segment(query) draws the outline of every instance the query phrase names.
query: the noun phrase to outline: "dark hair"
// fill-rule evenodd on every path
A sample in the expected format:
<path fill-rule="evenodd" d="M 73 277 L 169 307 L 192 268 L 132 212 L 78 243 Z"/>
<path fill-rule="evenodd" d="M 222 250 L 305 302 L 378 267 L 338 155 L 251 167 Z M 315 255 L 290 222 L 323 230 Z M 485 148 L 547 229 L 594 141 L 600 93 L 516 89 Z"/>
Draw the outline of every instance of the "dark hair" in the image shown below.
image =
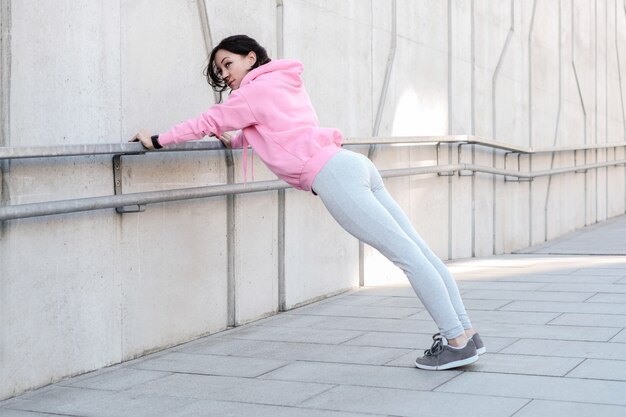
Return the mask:
<path fill-rule="evenodd" d="M 256 53 L 256 61 L 251 68 L 251 70 L 271 61 L 267 54 L 266 50 L 255 40 L 245 35 L 235 35 L 223 39 L 218 45 L 214 47 L 210 55 L 208 64 L 204 71 L 206 77 L 209 84 L 214 90 L 220 94 L 220 100 L 221 102 L 222 93 L 227 90 L 228 86 L 221 76 L 220 72 L 215 63 L 215 56 L 217 51 L 221 49 L 240 55 L 246 56 L 251 52 Z"/>

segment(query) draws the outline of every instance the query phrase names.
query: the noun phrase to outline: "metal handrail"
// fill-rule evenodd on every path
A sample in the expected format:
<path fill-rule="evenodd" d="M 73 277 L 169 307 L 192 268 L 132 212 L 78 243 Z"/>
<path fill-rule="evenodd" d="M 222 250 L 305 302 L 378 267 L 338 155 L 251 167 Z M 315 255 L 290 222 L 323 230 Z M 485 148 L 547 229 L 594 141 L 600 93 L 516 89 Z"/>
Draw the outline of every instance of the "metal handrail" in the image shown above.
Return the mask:
<path fill-rule="evenodd" d="M 0 147 L 0 160 L 5 159 L 15 159 L 38 158 L 103 155 L 133 155 L 144 154 L 148 152 L 169 152 L 219 150 L 225 149 L 221 142 L 212 140 L 210 141 L 197 141 L 174 145 L 155 151 L 148 151 L 139 143 L 125 143 L 91 144 L 63 145 L 53 146 L 15 147 Z"/>
<path fill-rule="evenodd" d="M 0 207 L 0 221 L 43 216 L 113 208 L 123 206 L 138 205 L 185 200 L 266 191 L 270 191 L 291 188 L 288 184 L 280 180 L 254 182 L 246 184 L 230 184 L 136 193 L 108 196 L 15 205 Z M 531 179 L 539 177 L 580 171 L 597 168 L 626 164 L 626 159 L 533 172 L 524 172 L 494 168 L 472 164 L 460 164 L 420 167 L 393 169 L 380 171 L 382 177 L 387 178 L 413 175 L 434 174 L 465 171 L 471 171 L 518 178 Z"/>
<path fill-rule="evenodd" d="M 433 144 L 450 143 L 474 145 L 478 145 L 518 153 L 527 154 L 604 149 L 626 146 L 626 142 L 618 142 L 589 145 L 553 147 L 542 147 L 536 148 L 516 146 L 471 135 L 453 135 L 449 136 L 403 137 L 344 138 L 344 145 L 398 144 Z M 0 147 L 0 160 L 7 159 L 42 158 L 94 155 L 123 155 L 144 154 L 148 152 L 140 143 L 111 143 L 107 144 L 88 144 L 45 146 Z M 203 140 L 174 145 L 152 152 L 167 152 L 221 150 L 225 149 L 221 142 L 214 140 Z"/>
<path fill-rule="evenodd" d="M 275 190 L 289 188 L 288 184 L 280 180 L 261 181 L 245 184 L 228 184 L 200 187 L 125 194 L 54 201 L 38 203 L 33 203 L 0 207 L 0 221 L 41 216 L 60 214 L 115 208 L 125 206 L 140 205 L 221 196 Z"/>
<path fill-rule="evenodd" d="M 513 145 L 502 142 L 495 141 L 472 135 L 453 135 L 449 136 L 406 137 L 386 137 L 364 138 L 347 138 L 343 144 L 350 145 L 392 144 L 422 144 L 426 143 L 431 144 L 449 143 L 473 145 L 478 145 L 502 150 L 516 153 L 529 154 L 534 154 L 554 152 L 579 151 L 585 150 L 604 149 L 626 146 L 626 142 L 608 142 L 603 144 L 583 145 L 578 145 L 554 147 L 525 147 Z"/>

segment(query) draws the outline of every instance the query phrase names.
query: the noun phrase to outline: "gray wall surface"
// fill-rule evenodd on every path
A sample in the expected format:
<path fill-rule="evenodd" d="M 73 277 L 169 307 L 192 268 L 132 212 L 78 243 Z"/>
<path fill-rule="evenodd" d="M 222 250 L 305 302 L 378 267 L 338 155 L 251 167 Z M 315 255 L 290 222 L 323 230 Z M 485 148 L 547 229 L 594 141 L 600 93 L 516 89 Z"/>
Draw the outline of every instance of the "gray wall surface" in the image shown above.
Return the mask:
<path fill-rule="evenodd" d="M 117 3 L 93 0 L 0 0 L 0 147 L 124 142 L 143 126 L 157 133 L 208 108 L 215 100 L 202 75 L 210 42 L 243 32 L 264 43 L 271 57 L 299 58 L 305 65 L 304 80 L 323 126 L 339 127 L 347 137 L 474 135 L 525 147 L 578 146 L 625 142 L 626 6 L 624 0 L 456 0 L 440 1 L 418 0 L 122 0 Z M 116 363 L 301 305 L 359 284 L 359 244 L 332 220 L 316 197 L 288 189 L 283 193 L 271 192 L 149 205 L 145 212 L 119 215 L 113 209 L 0 222 L 0 400 L 65 377 Z M 567 232 L 626 212 L 625 167 L 611 167 L 535 179 L 531 182 L 512 182 L 487 174 L 447 177 L 434 174 L 388 179 L 387 186 L 440 257 L 447 259 L 506 253 L 554 238 Z M 113 194 L 111 158 L 104 156 L 0 161 L 0 206 Z M 435 146 L 378 146 L 371 157 L 380 169 L 446 164 L 456 160 L 488 166 L 532 171 L 625 158 L 623 147 L 518 157 L 478 146 L 442 146 L 438 153 Z M 223 151 L 124 156 L 122 180 L 125 193 L 220 184 L 229 182 L 229 167 Z M 398 270 L 368 247 L 362 264 L 365 280 L 398 274 Z M 275 179 L 258 159 L 255 165 L 255 180 Z M 240 151 L 234 153 L 234 182 L 243 182 Z"/>

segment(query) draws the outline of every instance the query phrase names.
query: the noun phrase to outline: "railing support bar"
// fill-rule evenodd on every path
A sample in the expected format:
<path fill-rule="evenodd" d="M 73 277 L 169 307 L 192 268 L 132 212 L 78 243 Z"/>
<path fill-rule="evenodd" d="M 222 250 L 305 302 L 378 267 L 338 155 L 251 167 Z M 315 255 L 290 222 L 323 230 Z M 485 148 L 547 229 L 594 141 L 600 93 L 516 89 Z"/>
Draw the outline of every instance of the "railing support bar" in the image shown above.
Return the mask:
<path fill-rule="evenodd" d="M 113 176 L 114 186 L 114 195 L 123 195 L 122 176 L 122 155 L 115 155 L 112 159 Z M 141 212 L 145 211 L 145 205 L 131 205 L 129 206 L 115 207 L 117 214 Z"/>

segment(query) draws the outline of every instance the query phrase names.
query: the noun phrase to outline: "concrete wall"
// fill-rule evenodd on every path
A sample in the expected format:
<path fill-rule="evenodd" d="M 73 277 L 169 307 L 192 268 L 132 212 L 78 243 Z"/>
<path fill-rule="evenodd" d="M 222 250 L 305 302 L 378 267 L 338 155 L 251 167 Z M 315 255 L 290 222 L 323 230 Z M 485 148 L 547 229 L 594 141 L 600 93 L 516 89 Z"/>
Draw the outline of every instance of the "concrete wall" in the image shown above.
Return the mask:
<path fill-rule="evenodd" d="M 237 196 L 232 206 L 226 197 L 148 206 L 144 213 L 118 215 L 112 210 L 4 222 L 0 227 L 0 398 L 167 347 L 302 304 L 359 284 L 358 241 L 340 230 L 314 195 L 288 190 L 282 196 L 275 192 Z M 536 147 L 625 142 L 623 75 L 626 67 L 626 12 L 621 1 L 512 1 L 460 0 L 444 2 L 396 0 L 396 49 L 380 125 L 380 136 L 472 134 L 512 144 Z M 197 0 L 69 1 L 0 0 L 0 146 L 20 146 L 123 142 L 142 126 L 157 131 L 199 113 L 214 101 L 202 75 L 206 49 Z M 386 183 L 425 239 L 443 259 L 482 256 L 513 251 L 626 212 L 625 169 L 618 166 L 516 183 L 486 174 L 448 177 L 433 175 L 390 179 Z M 297 58 L 305 62 L 305 80 L 322 125 L 339 127 L 349 137 L 371 136 L 379 107 L 394 26 L 394 1 L 266 0 L 205 1 L 213 40 L 244 32 L 264 43 L 271 56 Z M 0 204 L 7 205 L 112 194 L 113 182 L 109 156 L 0 162 L 2 186 Z M 227 163 L 222 152 L 131 156 L 123 157 L 124 193 L 226 183 Z M 378 147 L 372 158 L 380 169 L 448 163 L 459 159 L 457 147 Z M 520 157 L 521 170 L 539 170 L 574 164 L 574 153 Z M 460 161 L 504 168 L 505 154 L 477 146 L 462 147 Z M 364 262 L 366 280 L 399 274 L 397 269 L 367 247 Z M 579 152 L 577 164 L 624 158 L 622 149 Z M 255 165 L 256 180 L 273 179 L 259 160 Z M 240 153 L 235 152 L 235 181 L 242 182 Z M 518 158 L 508 155 L 505 166 L 517 168 Z"/>

